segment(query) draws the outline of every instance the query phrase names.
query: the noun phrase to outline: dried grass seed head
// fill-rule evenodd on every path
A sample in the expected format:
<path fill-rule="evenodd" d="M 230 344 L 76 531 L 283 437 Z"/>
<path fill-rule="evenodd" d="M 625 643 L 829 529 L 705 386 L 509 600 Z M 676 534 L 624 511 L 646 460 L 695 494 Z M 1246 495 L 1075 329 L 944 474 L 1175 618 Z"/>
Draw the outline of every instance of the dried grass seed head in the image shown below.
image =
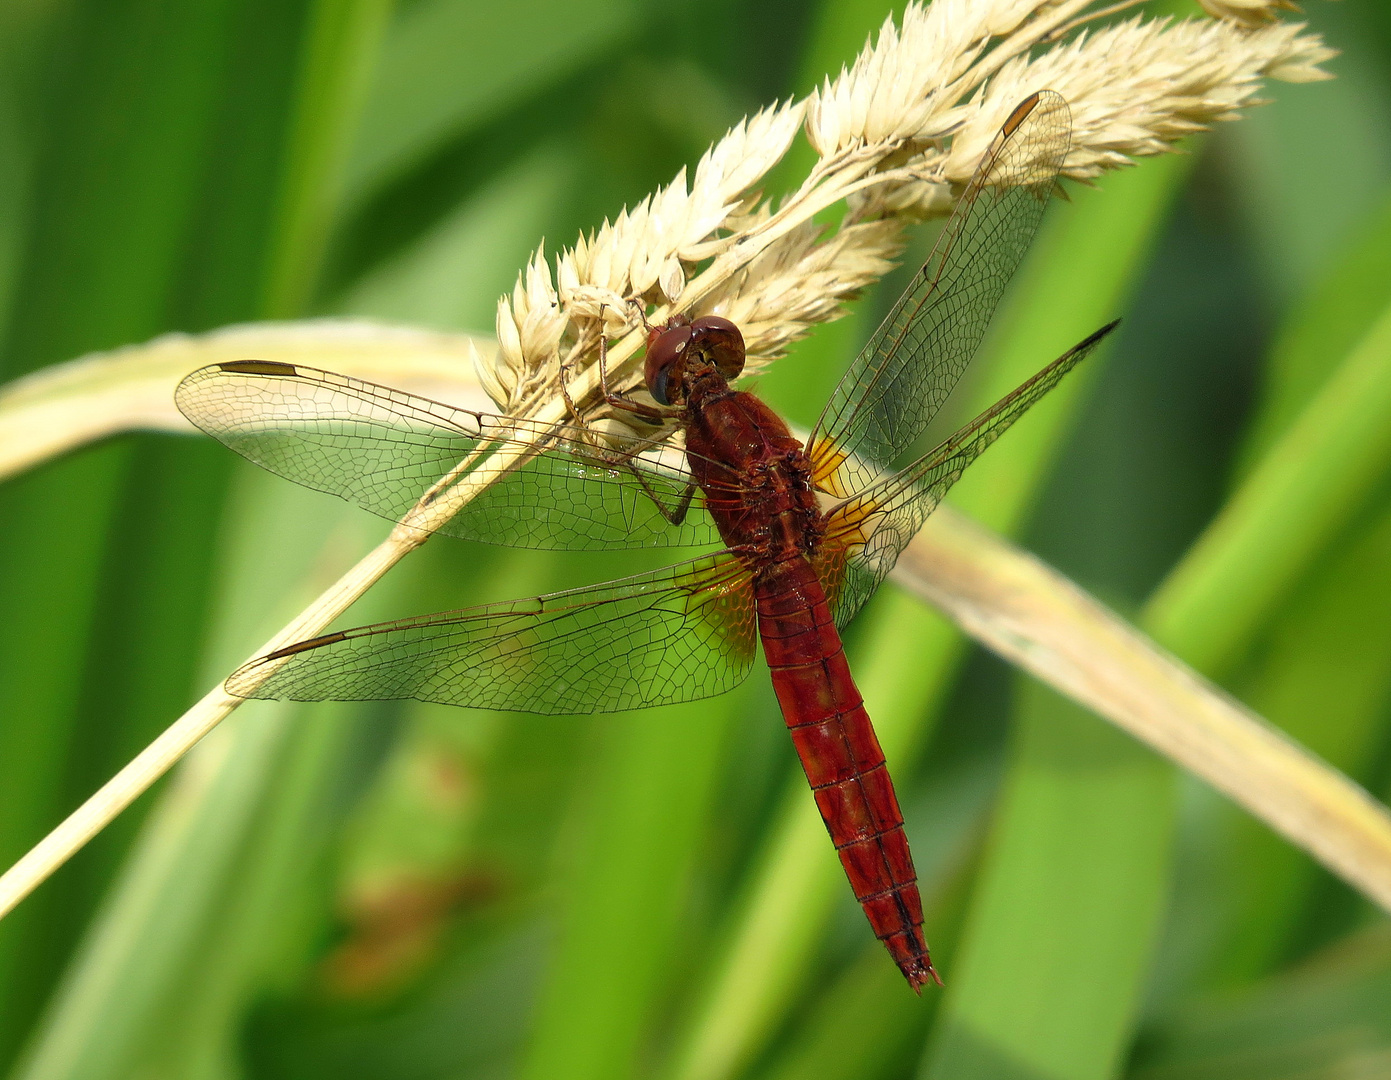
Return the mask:
<path fill-rule="evenodd" d="M 541 249 L 498 307 L 499 357 L 483 383 L 503 408 L 534 412 L 554 398 L 562 368 L 573 374 L 593 365 L 601 333 L 611 338 L 633 330 L 639 321 L 630 299 L 649 309 L 721 314 L 742 326 L 754 372 L 815 324 L 839 317 L 844 302 L 887 271 L 902 248 L 905 223 L 947 212 L 1009 112 L 1029 94 L 1048 87 L 1063 95 L 1072 111 L 1073 143 L 1064 174 L 1083 181 L 1138 157 L 1166 151 L 1175 140 L 1254 105 L 1262 78 L 1304 81 L 1328 77 L 1318 66 L 1334 54 L 1301 25 L 1271 21 L 1282 0 L 1211 0 L 1228 12 L 1222 20 L 1133 19 L 1077 33 L 1069 42 L 1046 45 L 1054 36 L 1087 20 L 1088 0 L 936 0 L 929 6 L 910 2 L 899 25 L 890 19 L 850 66 L 804 101 L 771 106 L 737 125 L 700 160 L 689 183 L 684 169 L 673 182 L 564 251 L 557 260 L 554 285 Z M 800 125 L 821 158 L 805 183 L 776 206 L 762 200 L 757 186 L 788 148 Z M 816 212 L 843 199 L 848 210 L 837 228 L 813 224 Z M 638 335 L 629 335 L 618 362 L 634 356 Z M 586 403 L 595 419 L 606 414 L 591 394 Z M 631 367 L 619 385 L 633 386 Z"/>
<path fill-rule="evenodd" d="M 1066 176 L 1085 181 L 1138 157 L 1165 152 L 1178 138 L 1237 117 L 1242 106 L 1254 103 L 1264 77 L 1297 82 L 1329 77 L 1317 66 L 1335 54 L 1298 25 L 1276 24 L 1250 31 L 1226 22 L 1166 19 L 1147 21 L 1137 18 L 1079 36 L 1032 59 L 1023 55 L 1007 62 L 976 99 L 972 116 L 955 136 L 943 172 L 953 183 L 964 183 L 1005 119 L 1022 98 L 1041 86 L 1056 90 L 1070 103 L 1073 127 L 1072 148 L 1065 166 Z"/>

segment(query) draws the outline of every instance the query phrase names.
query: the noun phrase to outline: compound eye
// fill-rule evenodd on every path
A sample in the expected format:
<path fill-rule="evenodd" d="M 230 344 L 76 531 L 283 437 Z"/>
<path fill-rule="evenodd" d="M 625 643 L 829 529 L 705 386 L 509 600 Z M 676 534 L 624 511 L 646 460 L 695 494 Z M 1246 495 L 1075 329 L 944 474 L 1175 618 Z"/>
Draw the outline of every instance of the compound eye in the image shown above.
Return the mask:
<path fill-rule="evenodd" d="M 655 400 L 662 406 L 670 406 L 671 402 L 668 397 L 667 386 L 670 370 L 669 366 L 658 370 L 649 385 L 649 390 Z"/>
<path fill-rule="evenodd" d="M 741 373 L 745 362 L 745 346 L 741 331 L 732 321 L 719 316 L 703 316 L 693 321 L 690 328 L 694 333 L 696 341 L 726 380 L 731 381 Z"/>
<path fill-rule="evenodd" d="M 645 381 L 649 391 L 660 404 L 667 406 L 674 404 L 674 398 L 680 396 L 681 384 L 679 364 L 692 340 L 693 331 L 690 325 L 678 325 L 655 334 L 649 342 L 644 367 Z"/>

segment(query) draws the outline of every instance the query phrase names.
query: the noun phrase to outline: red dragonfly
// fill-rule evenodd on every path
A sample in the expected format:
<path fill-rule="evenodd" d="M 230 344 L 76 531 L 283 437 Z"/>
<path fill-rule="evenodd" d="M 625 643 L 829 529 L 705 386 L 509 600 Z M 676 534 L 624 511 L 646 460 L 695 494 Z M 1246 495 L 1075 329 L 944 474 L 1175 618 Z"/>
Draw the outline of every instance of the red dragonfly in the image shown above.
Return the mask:
<path fill-rule="evenodd" d="M 596 549 L 723 542 L 723 551 L 658 571 L 565 592 L 338 631 L 293 645 L 251 662 L 228 678 L 227 689 L 238 696 L 302 700 L 414 699 L 549 715 L 625 710 L 702 698 L 731 689 L 749 674 L 760 638 L 779 703 L 826 827 L 870 924 L 915 991 L 936 976 L 922 929 L 922 907 L 901 814 L 882 751 L 847 665 L 839 633 L 890 570 L 899 554 L 965 467 L 1090 351 L 1115 324 L 1093 334 L 925 455 L 897 468 L 962 375 L 1035 232 L 1070 145 L 1070 118 L 1061 96 L 1045 90 L 1019 104 L 989 148 L 925 265 L 842 379 L 806 445 L 756 396 L 730 388 L 745 362 L 742 336 L 735 324 L 715 315 L 675 318 L 649 332 L 644 374 L 654 405 L 609 393 L 609 405 L 684 432 L 684 458 L 648 442 L 622 454 L 599 450 L 593 431 L 467 411 L 332 373 L 289 364 L 252 361 L 216 364 L 192 373 L 177 390 L 178 407 L 199 427 L 268 470 L 393 519 L 402 518 L 441 478 L 466 476 L 480 492 L 437 531 L 474 540 L 539 548 Z"/>

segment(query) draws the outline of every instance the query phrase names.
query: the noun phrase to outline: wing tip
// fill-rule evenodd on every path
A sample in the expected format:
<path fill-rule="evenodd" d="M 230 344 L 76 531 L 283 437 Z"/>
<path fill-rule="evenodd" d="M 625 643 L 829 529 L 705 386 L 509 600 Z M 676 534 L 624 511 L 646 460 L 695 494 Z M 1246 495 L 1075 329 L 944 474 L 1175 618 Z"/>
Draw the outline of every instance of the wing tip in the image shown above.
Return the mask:
<path fill-rule="evenodd" d="M 286 378 L 301 377 L 301 372 L 296 365 L 281 362 L 246 359 L 237 361 L 223 361 L 201 367 L 184 376 L 175 389 L 174 398 L 176 405 L 185 416 L 199 428 L 203 428 L 185 406 L 189 396 L 198 385 L 210 377 L 223 374 L 234 374 Z"/>
<path fill-rule="evenodd" d="M 900 969 L 913 991 L 921 998 L 923 986 L 930 982 L 940 988 L 944 988 L 944 982 L 932 963 L 929 954 L 925 953 L 900 962 Z"/>
<path fill-rule="evenodd" d="M 1017 105 L 1000 128 L 1000 135 L 1007 138 L 1011 136 L 1040 103 L 1042 92 L 1035 92 L 1027 97 Z"/>
<path fill-rule="evenodd" d="M 244 699 L 255 699 L 269 696 L 273 699 L 278 695 L 264 695 L 258 692 L 275 673 L 274 669 L 269 677 L 260 674 L 267 666 L 301 653 L 345 640 L 350 636 L 348 631 L 338 631 L 329 634 L 296 642 L 255 658 L 242 665 L 224 680 L 223 687 L 232 696 Z"/>
<path fill-rule="evenodd" d="M 226 373 L 286 377 L 297 377 L 300 373 L 295 365 L 283 362 L 256 360 L 241 360 L 222 362 L 210 366 L 217 370 Z"/>
<path fill-rule="evenodd" d="M 1077 352 L 1088 350 L 1105 338 L 1120 326 L 1122 319 L 1116 318 L 1099 328 L 1076 345 L 1072 351 Z"/>

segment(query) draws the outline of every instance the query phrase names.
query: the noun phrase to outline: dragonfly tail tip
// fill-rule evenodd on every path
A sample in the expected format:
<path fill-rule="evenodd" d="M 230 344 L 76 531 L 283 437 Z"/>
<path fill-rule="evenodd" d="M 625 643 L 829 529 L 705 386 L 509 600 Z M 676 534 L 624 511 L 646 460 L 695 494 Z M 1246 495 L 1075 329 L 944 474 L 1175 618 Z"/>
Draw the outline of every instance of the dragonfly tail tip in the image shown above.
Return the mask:
<path fill-rule="evenodd" d="M 938 988 L 942 988 L 945 984 L 927 956 L 914 958 L 916 962 L 903 965 L 902 971 L 910 985 L 916 994 L 921 997 L 923 986 L 929 982 L 933 982 Z"/>

